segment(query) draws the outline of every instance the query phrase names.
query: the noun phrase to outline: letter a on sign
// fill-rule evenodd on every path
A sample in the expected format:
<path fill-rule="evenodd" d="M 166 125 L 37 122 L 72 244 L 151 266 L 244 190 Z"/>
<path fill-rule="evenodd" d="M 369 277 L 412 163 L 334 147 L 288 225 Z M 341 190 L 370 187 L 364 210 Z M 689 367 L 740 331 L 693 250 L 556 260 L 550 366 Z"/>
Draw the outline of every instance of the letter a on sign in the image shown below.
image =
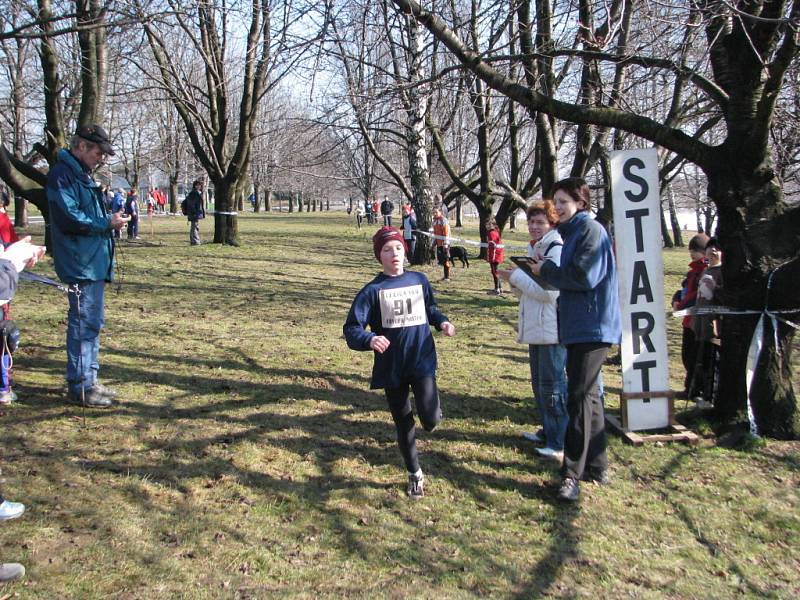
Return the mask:
<path fill-rule="evenodd" d="M 623 331 L 621 348 L 623 377 L 623 391 L 629 393 L 669 391 L 668 359 L 666 341 L 662 249 L 657 152 L 655 148 L 615 152 L 611 153 L 611 179 L 614 214 L 615 247 L 618 268 Z M 630 431 L 663 428 L 670 425 L 670 399 L 664 398 L 627 399 L 623 403 L 623 425 Z"/>

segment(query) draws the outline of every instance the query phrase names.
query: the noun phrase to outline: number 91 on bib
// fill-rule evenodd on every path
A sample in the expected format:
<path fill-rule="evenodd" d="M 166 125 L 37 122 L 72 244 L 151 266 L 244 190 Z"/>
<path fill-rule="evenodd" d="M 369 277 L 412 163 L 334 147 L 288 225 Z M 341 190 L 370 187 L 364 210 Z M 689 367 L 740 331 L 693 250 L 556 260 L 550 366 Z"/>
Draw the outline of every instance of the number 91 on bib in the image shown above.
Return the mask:
<path fill-rule="evenodd" d="M 379 293 L 380 306 L 382 327 L 388 329 L 415 326 L 426 324 L 427 320 L 422 285 L 414 285 L 405 287 L 390 289 L 381 289 Z"/>

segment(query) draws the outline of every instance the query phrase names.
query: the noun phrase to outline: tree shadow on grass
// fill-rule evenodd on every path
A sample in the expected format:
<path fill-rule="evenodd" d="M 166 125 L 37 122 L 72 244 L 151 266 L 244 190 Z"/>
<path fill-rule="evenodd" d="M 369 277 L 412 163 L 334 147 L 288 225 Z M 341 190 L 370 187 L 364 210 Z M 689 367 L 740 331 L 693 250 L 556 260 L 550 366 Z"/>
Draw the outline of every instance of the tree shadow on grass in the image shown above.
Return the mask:
<path fill-rule="evenodd" d="M 209 375 L 154 373 L 131 365 L 138 365 L 136 353 L 124 352 L 131 362 L 104 368 L 114 380 L 170 386 L 180 391 L 162 405 L 130 400 L 111 412 L 87 411 L 86 419 L 96 432 L 108 418 L 131 418 L 137 423 L 174 427 L 175 434 L 165 439 L 139 435 L 141 448 L 134 453 L 114 447 L 92 448 L 91 459 L 78 448 L 30 448 L 54 463 L 62 463 L 87 474 L 105 473 L 124 478 L 129 501 L 141 504 L 140 510 L 154 509 L 143 483 L 154 482 L 185 491 L 192 481 L 235 481 L 261 496 L 299 503 L 310 502 L 329 520 L 328 526 L 345 540 L 345 547 L 366 561 L 373 560 L 376 546 L 350 512 L 362 504 L 374 504 L 377 490 L 384 510 L 403 510 L 402 480 L 390 485 L 358 475 L 342 475 L 340 461 L 362 461 L 374 468 L 398 464 L 398 473 L 402 473 L 391 420 L 380 396 L 368 391 L 363 377 L 312 369 L 272 369 L 273 376 L 296 378 L 289 383 L 242 382 L 217 378 L 207 369 L 219 360 L 192 358 L 185 369 Z M 504 460 L 482 457 L 477 461 L 481 469 L 444 450 L 449 444 L 466 441 L 482 447 L 510 448 L 520 442 L 506 434 L 463 432 L 445 427 L 431 436 L 420 434 L 424 463 L 433 468 L 434 477 L 442 477 L 477 504 L 492 502 L 490 491 L 520 493 L 523 497 L 549 503 L 553 501 L 552 491 L 505 474 L 505 470 L 532 468 L 523 458 Z M 290 473 L 265 473 L 237 464 L 217 455 L 219 449 L 246 443 L 269 447 L 301 457 L 304 464 L 319 474 L 293 478 Z M 457 535 L 450 531 L 441 533 L 485 568 L 514 580 L 520 576 L 492 556 L 485 556 L 479 545 L 469 534 Z M 424 548 L 415 563 L 430 569 L 429 561 L 438 563 L 434 571 L 443 576 L 461 566 L 462 558 L 437 558 L 431 548 Z M 322 407 L 307 415 L 281 413 L 288 397 L 296 401 L 326 402 Z M 17 415 L 17 423 L 64 418 L 64 409 L 50 406 L 34 415 Z M 257 361 L 240 352 L 239 360 L 227 361 L 228 368 L 262 371 Z M 566 541 L 559 536 L 548 559 L 541 566 L 542 573 L 553 571 L 553 559 L 564 554 Z M 39 356 L 37 368 L 56 371 L 64 366 Z M 344 491 L 348 499 L 346 508 L 329 505 L 331 498 Z M 169 365 L 184 358 L 165 354 L 147 356 Z M 488 411 L 477 406 L 458 418 L 469 419 Z M 208 527 L 220 527 L 196 512 L 191 516 Z M 532 466 L 537 477 L 547 477 L 551 469 Z M 212 430 L 192 427 L 187 424 L 206 422 Z M 364 417 L 364 408 L 384 417 Z M 308 385 L 313 381 L 327 382 L 327 387 Z M 40 408 L 51 398 L 32 402 Z M 286 436 L 272 437 L 279 432 L 296 432 Z M 537 574 L 537 586 L 547 589 Z M 226 530 L 226 535 L 237 536 L 236 530 Z M 192 405 L 182 405 L 191 397 Z M 229 390 L 237 397 L 226 397 Z M 486 402 L 476 397 L 475 404 Z"/>
<path fill-rule="evenodd" d="M 686 491 L 678 488 L 672 482 L 678 473 L 686 471 L 685 461 L 696 453 L 695 449 L 686 448 L 675 455 L 660 471 L 656 477 L 651 477 L 640 472 L 634 464 L 628 464 L 632 477 L 644 479 L 661 488 L 655 490 L 665 504 L 669 505 L 678 517 L 684 524 L 687 531 L 701 547 L 703 547 L 710 557 L 717 558 L 723 555 L 727 562 L 727 571 L 735 573 L 746 588 L 757 597 L 768 597 L 775 598 L 780 597 L 767 589 L 761 587 L 750 579 L 740 563 L 736 561 L 734 556 L 724 550 L 724 544 L 718 544 L 707 535 L 701 522 L 692 515 L 686 501 Z"/>

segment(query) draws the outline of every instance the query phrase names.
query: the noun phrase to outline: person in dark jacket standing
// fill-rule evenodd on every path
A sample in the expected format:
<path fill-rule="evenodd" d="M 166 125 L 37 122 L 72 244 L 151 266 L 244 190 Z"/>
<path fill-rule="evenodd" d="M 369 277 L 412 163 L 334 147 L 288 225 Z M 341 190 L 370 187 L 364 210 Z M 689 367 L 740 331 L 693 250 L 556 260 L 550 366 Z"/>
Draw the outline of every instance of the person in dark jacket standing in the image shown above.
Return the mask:
<path fill-rule="evenodd" d="M 192 189 L 185 199 L 185 213 L 190 224 L 189 240 L 191 245 L 197 245 L 201 244 L 199 224 L 199 220 L 205 218 L 205 212 L 202 194 L 203 182 L 199 179 L 194 181 Z"/>
<path fill-rule="evenodd" d="M 97 376 L 99 369 L 100 332 L 104 324 L 104 297 L 105 283 L 113 280 L 114 252 L 112 231 L 121 229 L 130 218 L 118 213 L 107 214 L 99 184 L 92 178 L 92 172 L 104 162 L 106 156 L 114 154 L 108 135 L 100 125 L 81 126 L 72 138 L 69 150 L 63 148 L 58 154 L 58 161 L 49 171 L 46 188 L 51 222 L 51 238 L 55 270 L 62 282 L 72 285 L 77 292 L 68 293 L 69 305 L 66 336 L 68 400 L 73 403 L 96 408 L 110 407 L 117 394 L 99 383 Z"/>
<path fill-rule="evenodd" d="M 572 177 L 556 182 L 553 188 L 553 197 L 560 223 L 558 229 L 564 241 L 559 264 L 540 256 L 535 259 L 530 270 L 560 291 L 558 307 L 559 340 L 567 349 L 567 403 L 568 421 L 558 498 L 568 501 L 577 501 L 580 493 L 578 481 L 585 477 L 604 484 L 608 479 L 603 399 L 599 386 L 600 371 L 611 344 L 619 343 L 621 335 L 621 320 L 619 308 L 617 274 L 611 242 L 605 229 L 590 216 L 590 190 L 584 179 Z"/>
<path fill-rule="evenodd" d="M 125 208 L 125 200 L 123 196 L 123 192 L 122 188 L 118 188 L 114 194 L 113 198 L 111 202 L 111 213 L 117 213 L 124 212 Z M 114 229 L 112 233 L 115 239 L 119 239 L 121 236 L 121 230 Z"/>
<path fill-rule="evenodd" d="M 383 216 L 384 226 L 391 226 L 392 222 L 392 213 L 394 209 L 394 204 L 387 198 L 389 197 L 384 197 L 384 199 L 380 206 L 381 215 Z"/>
<path fill-rule="evenodd" d="M 138 234 L 139 214 L 139 210 L 138 195 L 135 189 L 131 189 L 128 194 L 125 204 L 125 214 L 129 217 L 129 221 L 127 225 L 127 240 L 137 240 L 141 238 Z"/>

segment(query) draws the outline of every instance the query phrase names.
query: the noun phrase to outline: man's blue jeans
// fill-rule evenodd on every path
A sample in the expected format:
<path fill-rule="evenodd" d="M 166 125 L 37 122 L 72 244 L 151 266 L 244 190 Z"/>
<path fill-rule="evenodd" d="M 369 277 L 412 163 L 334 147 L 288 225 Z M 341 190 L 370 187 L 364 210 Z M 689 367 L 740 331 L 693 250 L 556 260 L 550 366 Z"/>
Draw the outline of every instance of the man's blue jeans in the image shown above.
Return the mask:
<path fill-rule="evenodd" d="M 104 325 L 104 299 L 105 281 L 95 281 L 79 284 L 80 295 L 72 292 L 68 293 L 69 303 L 66 343 L 67 349 L 67 381 L 70 392 L 79 394 L 82 387 L 88 390 L 96 381 L 99 368 L 98 357 L 100 345 L 100 332 Z"/>
<path fill-rule="evenodd" d="M 567 388 L 567 382 L 565 369 L 567 352 L 565 347 L 559 344 L 531 345 L 529 347 L 529 359 L 533 392 L 541 415 L 547 447 L 559 451 L 563 450 L 568 417 L 566 408 Z"/>

